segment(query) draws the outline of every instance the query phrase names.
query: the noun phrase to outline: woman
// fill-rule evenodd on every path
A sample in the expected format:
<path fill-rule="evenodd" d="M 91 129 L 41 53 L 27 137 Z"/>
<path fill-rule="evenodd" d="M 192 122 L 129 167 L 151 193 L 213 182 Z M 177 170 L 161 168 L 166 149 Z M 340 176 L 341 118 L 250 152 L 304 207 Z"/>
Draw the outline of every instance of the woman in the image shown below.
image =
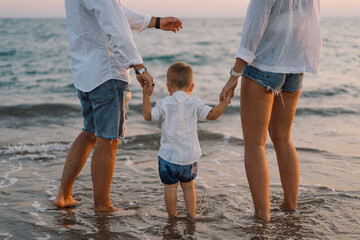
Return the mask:
<path fill-rule="evenodd" d="M 231 77 L 225 85 L 220 96 L 220 100 L 224 99 L 227 93 L 235 89 L 241 72 L 242 77 L 241 84 L 241 119 L 244 139 L 246 172 L 254 204 L 256 216 L 266 221 L 270 221 L 269 182 L 269 176 L 265 150 L 265 146 L 268 130 L 276 152 L 282 185 L 284 192 L 284 197 L 281 207 L 286 210 L 296 211 L 299 185 L 299 167 L 297 154 L 290 138 L 291 127 L 296 111 L 296 107 L 301 91 L 304 72 L 318 73 L 321 51 L 320 13 L 319 0 L 250 0 L 243 28 L 241 43 L 236 56 L 236 62 L 231 71 Z"/>

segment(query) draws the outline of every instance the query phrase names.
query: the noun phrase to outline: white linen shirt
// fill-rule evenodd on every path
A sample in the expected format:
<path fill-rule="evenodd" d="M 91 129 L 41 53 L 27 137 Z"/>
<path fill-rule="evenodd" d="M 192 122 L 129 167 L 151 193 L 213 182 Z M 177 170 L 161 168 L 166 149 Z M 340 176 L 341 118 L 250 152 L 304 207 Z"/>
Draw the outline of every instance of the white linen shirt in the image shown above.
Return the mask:
<path fill-rule="evenodd" d="M 320 0 L 251 0 L 248 7 L 243 29 L 241 43 L 235 58 L 241 58 L 249 64 L 261 70 L 278 73 L 300 73 L 304 72 L 317 73 L 319 68 L 322 44 L 321 41 L 320 16 Z"/>
<path fill-rule="evenodd" d="M 128 67 L 131 65 L 143 64 L 143 60 L 139 54 L 134 42 L 131 30 L 142 31 L 147 28 L 151 20 L 151 16 L 136 12 L 122 5 L 120 1 L 114 0 L 65 0 L 65 4 L 70 45 L 71 65 L 73 79 L 75 87 L 84 92 L 89 92 L 101 84 L 111 79 L 121 80 L 127 82 L 131 81 L 130 80 Z"/>
<path fill-rule="evenodd" d="M 183 91 L 177 91 L 171 95 L 173 96 L 168 96 L 162 99 L 152 108 L 151 113 L 152 121 L 161 121 L 162 125 L 160 147 L 158 154 L 160 157 L 169 162 L 180 165 L 188 165 L 198 161 L 202 154 L 197 132 L 197 121 L 200 120 L 205 121 L 212 108 L 204 104 L 199 98 L 189 97 L 187 93 Z"/>

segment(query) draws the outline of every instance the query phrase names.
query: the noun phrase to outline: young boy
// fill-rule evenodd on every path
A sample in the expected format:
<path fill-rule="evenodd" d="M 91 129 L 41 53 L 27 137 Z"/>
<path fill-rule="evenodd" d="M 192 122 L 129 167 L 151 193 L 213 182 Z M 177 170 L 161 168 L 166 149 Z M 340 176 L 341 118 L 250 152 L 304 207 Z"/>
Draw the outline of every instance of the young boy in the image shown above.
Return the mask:
<path fill-rule="evenodd" d="M 198 98 L 188 97 L 194 88 L 193 77 L 193 72 L 191 66 L 182 62 L 176 62 L 171 65 L 167 72 L 167 81 L 166 85 L 170 95 L 157 102 L 156 106 L 153 109 L 150 102 L 150 96 L 146 94 L 146 87 L 144 87 L 143 96 L 143 115 L 145 120 L 150 121 L 162 121 L 161 146 L 158 153 L 159 165 L 159 173 L 161 180 L 165 187 L 165 203 L 169 216 L 177 216 L 177 189 L 179 181 L 183 192 L 188 216 L 195 218 L 196 204 L 196 195 L 194 185 L 194 180 L 197 174 L 197 162 L 202 154 L 201 151 L 197 133 L 197 120 L 214 120 L 220 117 L 229 103 L 231 97 L 231 93 L 228 94 L 226 99 L 213 108 L 206 105 Z"/>

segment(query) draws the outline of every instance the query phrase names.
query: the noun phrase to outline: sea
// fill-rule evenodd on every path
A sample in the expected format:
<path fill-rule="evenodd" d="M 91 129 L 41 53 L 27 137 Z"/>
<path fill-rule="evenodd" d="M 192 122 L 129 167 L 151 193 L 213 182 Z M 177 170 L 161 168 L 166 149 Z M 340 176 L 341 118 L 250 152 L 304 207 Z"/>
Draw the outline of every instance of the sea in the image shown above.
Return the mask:
<path fill-rule="evenodd" d="M 300 186 L 297 212 L 284 212 L 279 207 L 283 196 L 274 149 L 269 139 L 266 146 L 270 177 L 271 222 L 265 223 L 256 219 L 244 167 L 243 139 L 240 118 L 240 90 L 238 86 L 234 97 L 221 118 L 215 121 L 199 122 L 198 129 L 203 155 L 199 161 L 198 176 L 195 181 L 197 196 L 197 220 L 187 219 L 182 192 L 178 190 L 178 219 L 168 219 L 163 198 L 163 188 L 157 172 L 157 152 L 159 148 L 160 124 L 143 121 L 142 113 L 142 90 L 133 73 L 131 86 L 132 99 L 129 103 L 126 137 L 119 145 L 116 157 L 116 166 L 112 182 L 110 198 L 114 206 L 128 212 L 107 214 L 94 212 L 90 167 L 91 155 L 74 184 L 73 193 L 75 199 L 82 202 L 78 207 L 67 209 L 57 209 L 52 202 L 57 193 L 66 156 L 72 142 L 81 131 L 83 125 L 80 105 L 71 75 L 68 37 L 65 19 L 0 19 L 0 239 L 237 239 L 360 239 L 360 18 L 322 18 L 323 45 L 321 69 L 318 75 L 305 74 L 304 84 L 292 129 L 292 138 L 298 153 L 300 164 Z M 176 34 L 152 29 L 139 33 L 134 32 L 135 41 L 149 71 L 153 75 L 156 87 L 151 99 L 152 104 L 168 95 L 166 87 L 166 71 L 169 65 L 176 61 L 185 61 L 193 67 L 195 87 L 192 96 L 198 97 L 212 107 L 217 104 L 222 87 L 229 78 L 229 72 L 234 63 L 234 57 L 240 42 L 244 19 L 183 19 L 183 29 Z"/>

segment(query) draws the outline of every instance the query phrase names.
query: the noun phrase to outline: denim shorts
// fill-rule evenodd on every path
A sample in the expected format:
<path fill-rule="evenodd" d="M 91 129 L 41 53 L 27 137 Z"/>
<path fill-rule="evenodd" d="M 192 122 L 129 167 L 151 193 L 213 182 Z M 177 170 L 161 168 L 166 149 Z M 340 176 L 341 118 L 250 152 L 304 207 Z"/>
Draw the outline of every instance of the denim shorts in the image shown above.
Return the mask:
<path fill-rule="evenodd" d="M 174 184 L 180 182 L 189 182 L 196 178 L 197 174 L 197 162 L 194 163 L 189 165 L 181 165 L 170 163 L 158 156 L 158 163 L 159 175 L 161 180 L 163 184 L 167 184 L 169 185 Z"/>
<path fill-rule="evenodd" d="M 123 138 L 125 133 L 125 122 L 128 105 L 128 100 L 130 100 L 131 96 L 130 90 L 127 83 L 119 80 L 109 80 L 102 84 L 90 92 L 83 92 L 78 89 L 78 94 L 82 107 L 82 112 L 84 120 L 84 131 L 92 132 L 96 134 L 96 137 L 100 137 L 106 139 L 116 139 Z"/>
<path fill-rule="evenodd" d="M 273 93 L 277 93 L 282 91 L 295 92 L 301 90 L 303 85 L 303 79 L 304 73 L 293 74 L 275 73 L 263 71 L 249 65 L 247 65 L 242 72 L 242 76 L 248 78 L 265 87 L 268 89 L 272 90 Z"/>

